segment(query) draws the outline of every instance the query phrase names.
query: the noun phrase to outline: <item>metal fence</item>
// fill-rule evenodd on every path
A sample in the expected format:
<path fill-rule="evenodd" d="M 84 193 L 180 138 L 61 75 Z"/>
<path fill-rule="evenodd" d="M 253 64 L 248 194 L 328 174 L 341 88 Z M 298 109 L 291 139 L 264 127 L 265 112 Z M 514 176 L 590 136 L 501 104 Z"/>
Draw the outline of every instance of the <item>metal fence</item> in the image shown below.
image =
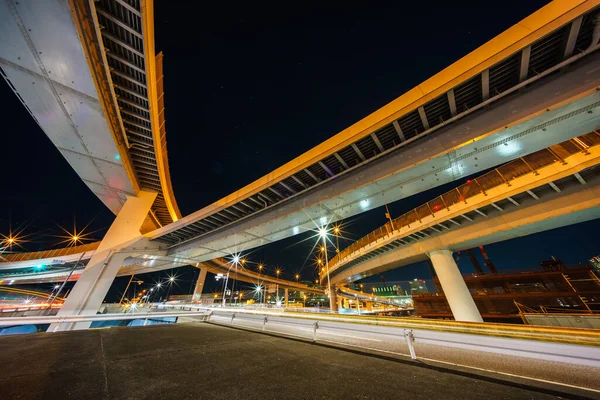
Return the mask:
<path fill-rule="evenodd" d="M 157 312 L 135 313 L 112 313 L 106 314 L 84 315 L 54 316 L 38 316 L 12 317 L 0 318 L 0 327 L 27 325 L 57 324 L 54 330 L 63 324 L 70 324 L 82 322 L 129 320 L 140 319 L 148 320 L 154 318 L 166 318 L 173 317 L 178 318 L 182 317 L 195 318 L 199 321 L 203 322 L 209 320 L 212 314 L 211 310 L 201 310 L 197 311 L 177 312 Z"/>
<path fill-rule="evenodd" d="M 510 186 L 510 181 L 529 173 L 537 174 L 537 169 L 559 162 L 565 163 L 565 158 L 579 152 L 586 152 L 588 148 L 600 144 L 600 133 L 592 132 L 584 135 L 519 158 L 501 166 L 479 177 L 468 181 L 464 184 L 396 218 L 347 247 L 331 259 L 329 263 L 330 267 L 338 264 L 341 260 L 369 244 L 388 235 L 392 232 L 421 221 L 428 216 L 435 216 L 436 212 L 445 209 L 449 210 L 450 206 L 463 202 L 472 197 L 481 193 L 485 194 L 487 190 L 506 184 Z"/>
<path fill-rule="evenodd" d="M 597 330 L 562 327 L 463 322 L 377 316 L 354 316 L 334 314 L 285 314 L 215 310 L 210 319 L 210 323 L 305 338 L 314 341 L 343 341 L 346 336 L 354 339 L 367 334 L 389 344 L 392 338 L 404 338 L 409 346 L 414 341 L 458 348 L 469 348 L 476 350 L 558 361 L 587 365 L 600 366 L 600 334 Z M 321 336 L 327 335 L 326 331 L 334 334 L 335 339 Z M 353 346 L 359 347 L 363 346 L 353 341 Z M 417 358 L 412 349 L 411 353 L 412 359 Z"/>

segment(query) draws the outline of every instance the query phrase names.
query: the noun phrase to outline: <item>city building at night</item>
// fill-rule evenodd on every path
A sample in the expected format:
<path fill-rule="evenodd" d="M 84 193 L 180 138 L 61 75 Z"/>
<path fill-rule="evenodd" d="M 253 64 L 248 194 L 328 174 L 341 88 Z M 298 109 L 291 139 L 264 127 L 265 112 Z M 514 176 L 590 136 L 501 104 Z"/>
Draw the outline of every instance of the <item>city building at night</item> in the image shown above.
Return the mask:
<path fill-rule="evenodd" d="M 589 263 L 589 264 L 596 273 L 596 274 L 600 275 L 600 255 L 593 257 L 588 261 Z"/>
<path fill-rule="evenodd" d="M 429 291 L 425 281 L 421 279 L 414 279 L 413 281 L 409 281 L 410 289 L 412 295 L 426 293 L 430 292 Z"/>
<path fill-rule="evenodd" d="M 495 274 L 486 274 L 476 273 L 463 275 L 466 284 L 485 322 L 503 322 L 522 323 L 521 310 L 545 313 L 583 313 L 587 314 L 600 313 L 600 280 L 590 267 L 584 264 L 569 266 L 554 262 L 548 262 L 536 269 L 521 271 L 500 271 Z M 452 319 L 450 308 L 438 279 L 433 277 L 437 292 L 413 294 L 415 313 L 423 318 L 433 318 Z"/>

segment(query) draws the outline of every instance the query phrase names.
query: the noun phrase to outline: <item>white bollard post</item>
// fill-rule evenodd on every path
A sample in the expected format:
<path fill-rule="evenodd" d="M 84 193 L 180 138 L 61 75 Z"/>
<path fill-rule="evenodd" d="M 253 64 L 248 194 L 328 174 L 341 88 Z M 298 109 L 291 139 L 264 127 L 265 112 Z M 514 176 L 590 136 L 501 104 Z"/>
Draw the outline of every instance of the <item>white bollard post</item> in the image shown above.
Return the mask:
<path fill-rule="evenodd" d="M 263 320 L 263 323 L 262 330 L 265 331 L 265 327 L 267 322 L 267 317 L 265 316 Z"/>
<path fill-rule="evenodd" d="M 415 339 L 414 336 L 413 332 L 414 331 L 405 329 L 404 332 L 411 358 L 415 361 L 417 359 L 413 343 Z"/>
<path fill-rule="evenodd" d="M 317 329 L 319 328 L 318 323 L 316 320 L 313 324 L 313 342 L 316 342 L 317 336 Z"/>

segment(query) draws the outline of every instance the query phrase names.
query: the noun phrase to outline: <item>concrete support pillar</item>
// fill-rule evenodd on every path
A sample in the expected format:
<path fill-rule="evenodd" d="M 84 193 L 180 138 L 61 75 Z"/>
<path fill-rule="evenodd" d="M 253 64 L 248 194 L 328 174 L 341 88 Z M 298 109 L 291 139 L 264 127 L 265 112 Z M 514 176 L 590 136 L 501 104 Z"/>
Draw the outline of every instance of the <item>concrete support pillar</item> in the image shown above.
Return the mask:
<path fill-rule="evenodd" d="M 288 307 L 288 288 L 285 288 L 284 291 L 284 307 Z"/>
<path fill-rule="evenodd" d="M 332 287 L 332 289 L 330 293 L 330 310 L 333 312 L 338 312 L 338 299 L 337 294 L 335 288 Z"/>
<path fill-rule="evenodd" d="M 193 293 L 192 302 L 199 302 L 200 300 L 206 278 L 207 273 L 207 269 L 203 267 L 200 271 L 199 276 L 196 283 L 195 288 Z"/>
<path fill-rule="evenodd" d="M 452 255 L 452 251 L 446 249 L 442 249 L 427 253 L 430 258 L 454 317 L 456 321 L 475 322 L 483 322 L 482 318 Z"/>
<path fill-rule="evenodd" d="M 156 197 L 156 193 L 141 191 L 137 197 L 128 197 L 125 203 L 83 272 L 56 316 L 87 315 L 95 315 L 99 309 L 112 283 L 124 260 L 130 254 L 119 251 L 141 237 L 140 229 Z M 53 324 L 48 328 L 48 332 L 85 329 L 89 328 L 91 322 L 82 322 L 74 324 Z"/>

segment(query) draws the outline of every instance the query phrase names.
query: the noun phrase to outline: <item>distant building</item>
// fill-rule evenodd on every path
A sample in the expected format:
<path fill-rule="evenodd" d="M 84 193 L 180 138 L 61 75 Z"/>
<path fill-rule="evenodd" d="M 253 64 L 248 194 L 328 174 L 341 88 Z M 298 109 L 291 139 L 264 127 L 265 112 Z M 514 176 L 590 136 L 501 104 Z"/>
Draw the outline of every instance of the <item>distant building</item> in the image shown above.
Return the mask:
<path fill-rule="evenodd" d="M 410 293 L 409 293 L 405 290 L 399 285 L 394 285 L 394 287 L 398 296 L 410 296 Z"/>
<path fill-rule="evenodd" d="M 427 286 L 425 281 L 420 279 L 414 279 L 413 281 L 409 281 L 410 288 L 411 292 L 411 295 L 426 293 L 429 293 Z"/>
<path fill-rule="evenodd" d="M 542 263 L 541 267 L 526 271 L 502 271 L 495 274 L 485 275 L 475 274 L 463 275 L 465 283 L 471 294 L 479 311 L 486 322 L 506 322 L 519 323 L 524 322 L 522 312 L 588 314 L 600 312 L 600 279 L 592 270 L 590 266 L 580 264 L 572 266 L 558 264 Z M 438 293 L 413 293 L 414 304 L 417 315 L 427 318 L 452 318 L 452 313 L 438 278 L 433 279 Z"/>
<path fill-rule="evenodd" d="M 192 295 L 190 294 L 183 294 L 181 295 L 170 295 L 167 300 L 168 301 L 172 301 L 191 302 L 192 300 Z"/>
<path fill-rule="evenodd" d="M 388 286 L 372 287 L 372 294 L 377 297 L 381 298 L 385 298 L 391 300 L 395 303 L 405 306 L 413 307 L 412 297 L 408 294 L 398 285 L 392 285 Z"/>
<path fill-rule="evenodd" d="M 398 295 L 395 284 L 394 286 L 390 286 L 374 287 L 372 292 L 375 296 L 382 297 L 391 297 L 396 296 Z"/>
<path fill-rule="evenodd" d="M 600 274 L 600 255 L 594 257 L 589 260 L 589 263 L 593 270 L 598 274 Z"/>

